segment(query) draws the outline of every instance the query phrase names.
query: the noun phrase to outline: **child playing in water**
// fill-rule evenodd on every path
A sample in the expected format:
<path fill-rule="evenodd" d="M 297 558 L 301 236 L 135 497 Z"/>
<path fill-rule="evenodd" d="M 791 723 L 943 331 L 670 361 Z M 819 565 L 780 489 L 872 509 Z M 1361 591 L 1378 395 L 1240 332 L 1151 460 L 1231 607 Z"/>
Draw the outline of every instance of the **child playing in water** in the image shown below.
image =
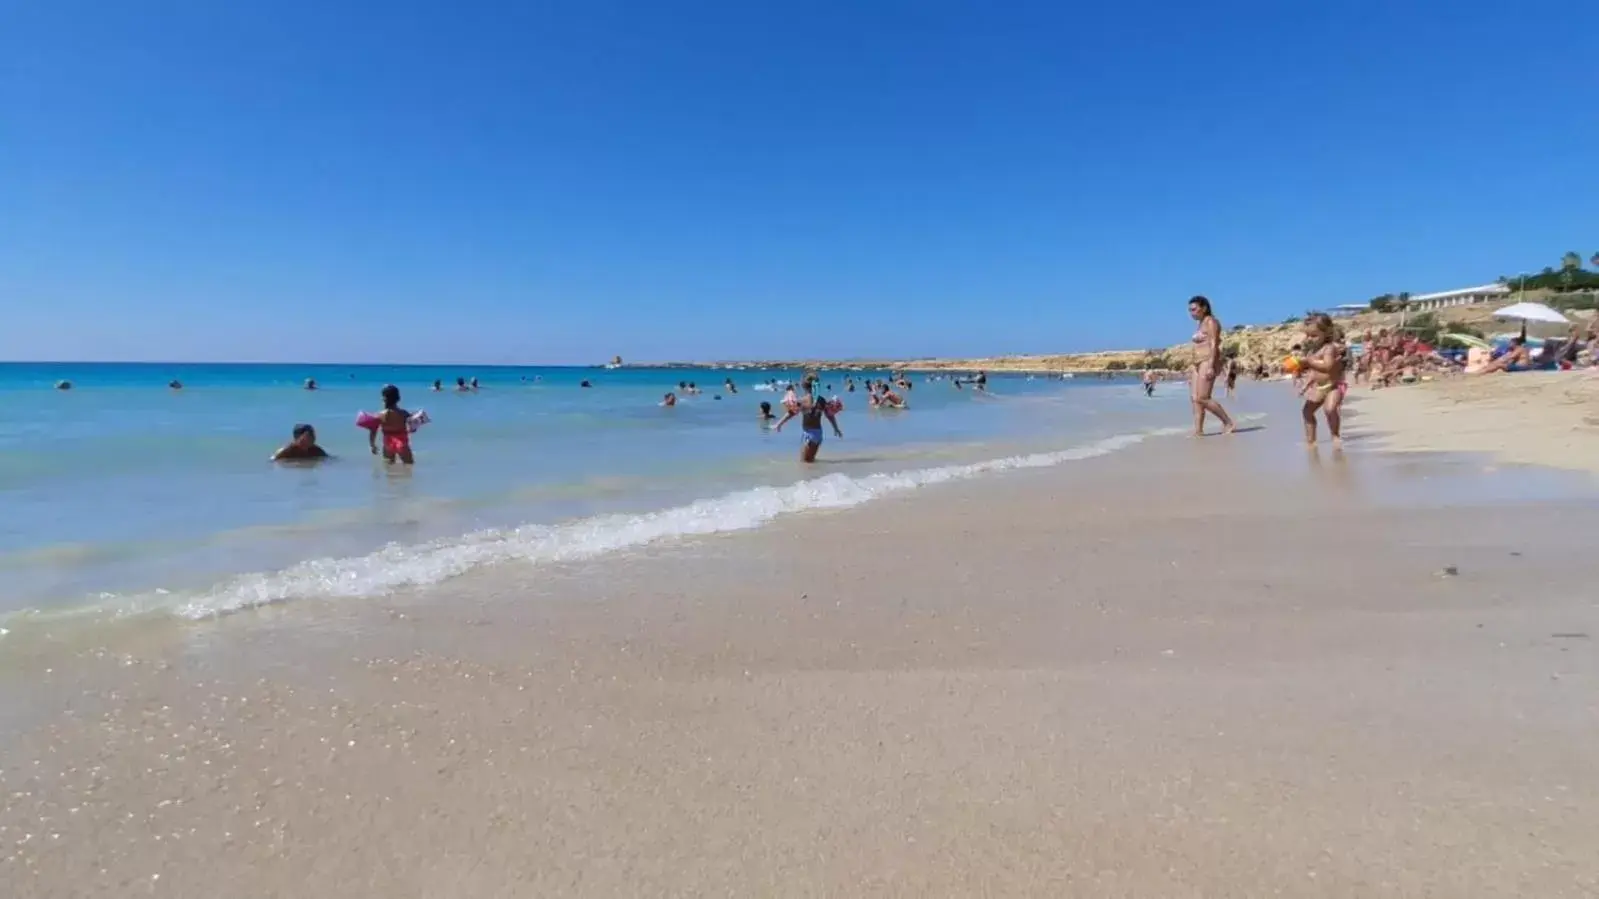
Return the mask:
<path fill-rule="evenodd" d="M 1348 388 L 1345 380 L 1346 350 L 1330 317 L 1322 312 L 1306 318 L 1304 330 L 1307 339 L 1306 354 L 1298 359 L 1305 374 L 1305 386 L 1301 392 L 1305 399 L 1302 410 L 1307 445 L 1313 447 L 1317 444 L 1316 412 L 1320 410 L 1325 418 L 1335 446 L 1341 446 L 1341 406 Z"/>
<path fill-rule="evenodd" d="M 822 421 L 824 417 L 838 438 L 842 440 L 842 433 L 830 404 L 816 393 L 812 382 L 806 381 L 806 397 L 799 402 L 797 409 L 789 409 L 784 418 L 777 423 L 774 430 L 779 433 L 786 423 L 798 414 L 802 419 L 802 435 L 801 462 L 814 463 L 823 440 Z"/>
<path fill-rule="evenodd" d="M 397 459 L 407 465 L 413 464 L 414 460 L 410 444 L 410 413 L 399 406 L 400 392 L 395 385 L 387 385 L 380 391 L 384 409 L 378 414 L 379 426 L 369 431 L 369 447 L 373 455 L 379 454 L 378 437 L 381 431 L 383 442 L 381 453 L 385 461 L 391 464 Z"/>
<path fill-rule="evenodd" d="M 310 424 L 298 424 L 293 428 L 291 441 L 272 454 L 271 461 L 311 461 L 329 458 L 329 454 L 316 443 L 316 432 Z"/>
<path fill-rule="evenodd" d="M 759 403 L 759 420 L 764 427 L 769 425 L 776 417 L 772 411 L 772 407 L 770 402 L 763 401 Z"/>

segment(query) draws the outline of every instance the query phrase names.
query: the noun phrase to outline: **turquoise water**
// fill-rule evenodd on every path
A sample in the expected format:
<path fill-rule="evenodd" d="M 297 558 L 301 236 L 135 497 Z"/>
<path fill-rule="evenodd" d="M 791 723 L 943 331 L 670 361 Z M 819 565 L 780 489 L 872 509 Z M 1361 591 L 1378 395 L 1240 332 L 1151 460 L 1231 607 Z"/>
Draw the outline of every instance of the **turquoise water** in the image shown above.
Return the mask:
<path fill-rule="evenodd" d="M 304 596 L 361 596 L 442 579 L 480 564 L 601 552 L 649 540 L 757 525 L 777 514 L 868 500 L 879 491 L 934 481 L 961 467 L 1064 450 L 1183 421 L 1179 388 L 1147 402 L 1133 382 L 992 377 L 988 397 L 916 375 L 906 412 L 868 412 L 862 393 L 847 393 L 846 378 L 882 377 L 885 372 L 825 372 L 822 379 L 847 403 L 841 421 L 847 439 L 826 443 L 821 466 L 797 465 L 798 431 L 774 434 L 758 425 L 756 405 L 782 396 L 754 388 L 770 379 L 798 379 L 799 371 L 296 365 L 36 364 L 0 364 L 0 614 L 88 607 L 120 613 L 164 608 L 196 616 Z M 378 389 L 387 382 L 400 386 L 406 408 L 427 410 L 433 422 L 415 436 L 415 468 L 385 465 L 371 457 L 354 416 L 378 406 Z M 266 460 L 298 422 L 311 423 L 335 460 L 312 467 L 273 465 Z M 705 392 L 667 410 L 657 403 L 681 381 L 696 381 Z M 479 392 L 450 391 L 456 377 L 479 378 Z M 300 388 L 307 377 L 320 383 L 316 392 Z M 53 389 L 64 378 L 76 389 Z"/>

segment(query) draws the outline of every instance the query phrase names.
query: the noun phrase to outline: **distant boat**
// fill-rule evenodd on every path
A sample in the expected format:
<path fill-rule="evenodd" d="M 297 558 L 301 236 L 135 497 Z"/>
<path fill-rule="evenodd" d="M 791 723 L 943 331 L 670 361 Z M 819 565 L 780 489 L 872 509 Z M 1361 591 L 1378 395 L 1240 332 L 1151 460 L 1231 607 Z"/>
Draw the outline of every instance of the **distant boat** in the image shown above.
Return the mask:
<path fill-rule="evenodd" d="M 1061 378 L 1064 380 L 1071 379 L 1075 378 L 1075 373 L 1070 372 L 1066 372 L 1061 374 Z"/>
<path fill-rule="evenodd" d="M 605 369 L 620 369 L 623 365 L 622 357 L 618 355 L 613 357 L 612 361 L 604 366 Z"/>

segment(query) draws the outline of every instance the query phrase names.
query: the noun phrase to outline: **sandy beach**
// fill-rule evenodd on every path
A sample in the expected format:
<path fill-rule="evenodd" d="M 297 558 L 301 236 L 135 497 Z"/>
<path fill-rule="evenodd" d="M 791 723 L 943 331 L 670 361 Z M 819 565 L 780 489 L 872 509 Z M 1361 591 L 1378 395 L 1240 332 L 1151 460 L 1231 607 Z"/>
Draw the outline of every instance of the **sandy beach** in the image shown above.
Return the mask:
<path fill-rule="evenodd" d="M 1599 607 L 1591 590 L 1591 498 L 1585 479 L 1533 470 L 1486 471 L 1472 459 L 1381 454 L 1364 436 L 1406 402 L 1433 411 L 1450 384 L 1365 401 L 1346 454 L 1304 452 L 1287 390 L 1258 388 L 1266 426 L 1229 439 L 1164 438 L 1101 458 L 933 488 L 845 511 L 804 513 L 758 531 L 668 544 L 574 565 L 487 568 L 429 590 L 376 601 L 294 604 L 198 624 L 126 625 L 107 637 L 62 636 L 7 666 L 8 726 L 0 745 L 0 876 L 14 897 L 519 896 L 1592 896 L 1599 887 L 1599 788 L 1593 750 L 1599 743 Z M 1442 411 L 1415 423 L 1436 444 Z"/>
<path fill-rule="evenodd" d="M 1461 452 L 1487 454 L 1506 463 L 1532 465 L 1599 473 L 1599 377 L 1589 371 L 1458 377 L 1394 389 L 1356 392 L 1356 406 L 1360 427 L 1380 433 L 1383 447 L 1404 452 Z"/>

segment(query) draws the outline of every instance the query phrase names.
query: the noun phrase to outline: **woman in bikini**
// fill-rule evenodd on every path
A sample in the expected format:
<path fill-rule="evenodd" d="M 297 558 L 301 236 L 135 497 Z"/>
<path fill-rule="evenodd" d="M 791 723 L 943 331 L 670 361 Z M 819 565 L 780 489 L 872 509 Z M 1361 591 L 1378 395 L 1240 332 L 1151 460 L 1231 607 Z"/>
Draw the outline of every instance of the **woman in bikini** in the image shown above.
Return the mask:
<path fill-rule="evenodd" d="M 1341 405 L 1349 388 L 1345 378 L 1347 351 L 1331 318 L 1322 312 L 1307 317 L 1304 327 L 1307 354 L 1299 359 L 1301 367 L 1306 373 L 1306 383 L 1303 393 L 1305 400 L 1302 411 L 1307 446 L 1314 447 L 1317 443 L 1316 413 L 1319 409 L 1325 418 L 1335 446 L 1341 446 Z"/>
<path fill-rule="evenodd" d="M 1188 303 L 1189 314 L 1200 326 L 1192 338 L 1196 352 L 1191 384 L 1191 399 L 1194 411 L 1195 436 L 1203 436 L 1205 417 L 1208 411 L 1222 422 L 1225 434 L 1231 434 L 1236 426 L 1224 408 L 1212 398 L 1216 381 L 1223 371 L 1222 336 L 1221 325 L 1213 314 L 1210 302 L 1205 296 L 1195 296 Z"/>

